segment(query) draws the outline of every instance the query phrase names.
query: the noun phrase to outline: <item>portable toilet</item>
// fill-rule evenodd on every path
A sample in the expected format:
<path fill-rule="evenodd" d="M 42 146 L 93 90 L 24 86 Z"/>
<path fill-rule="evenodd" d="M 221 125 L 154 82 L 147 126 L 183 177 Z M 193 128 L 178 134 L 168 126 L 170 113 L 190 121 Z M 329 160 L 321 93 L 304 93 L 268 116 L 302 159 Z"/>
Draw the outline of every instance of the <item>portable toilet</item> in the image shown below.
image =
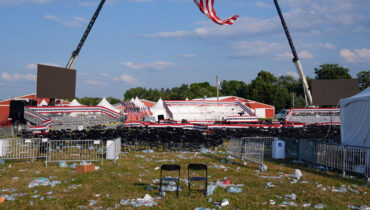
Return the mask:
<path fill-rule="evenodd" d="M 274 138 L 274 141 L 272 143 L 272 158 L 275 159 L 285 159 L 285 142 L 281 140 L 277 139 L 279 138 Z"/>

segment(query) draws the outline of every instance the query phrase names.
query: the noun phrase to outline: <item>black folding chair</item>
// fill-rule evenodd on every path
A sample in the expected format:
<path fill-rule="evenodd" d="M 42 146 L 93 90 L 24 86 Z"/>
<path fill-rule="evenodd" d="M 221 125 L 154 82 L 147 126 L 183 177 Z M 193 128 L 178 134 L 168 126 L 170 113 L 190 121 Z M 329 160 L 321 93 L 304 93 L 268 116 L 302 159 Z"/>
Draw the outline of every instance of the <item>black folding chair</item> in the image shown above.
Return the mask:
<path fill-rule="evenodd" d="M 205 188 L 203 189 L 205 190 L 192 190 L 195 191 L 204 191 L 204 196 L 208 195 L 207 194 L 208 176 L 208 174 L 207 165 L 203 164 L 189 164 L 188 167 L 188 186 L 189 190 L 188 193 L 188 197 L 190 197 L 191 187 L 191 182 L 194 181 L 204 181 Z M 200 171 L 204 170 L 205 172 L 205 176 L 198 176 L 198 173 L 196 177 L 190 176 L 190 172 L 193 170 L 196 171 Z"/>
<path fill-rule="evenodd" d="M 163 181 L 167 181 L 167 182 L 171 181 L 175 181 L 177 184 L 177 191 L 176 189 L 177 197 L 178 197 L 179 188 L 180 174 L 180 165 L 175 165 L 165 164 L 161 166 L 160 177 L 159 195 L 162 196 L 162 187 Z M 163 177 L 162 179 L 162 170 L 167 171 L 178 171 L 178 176 L 176 177 Z"/>

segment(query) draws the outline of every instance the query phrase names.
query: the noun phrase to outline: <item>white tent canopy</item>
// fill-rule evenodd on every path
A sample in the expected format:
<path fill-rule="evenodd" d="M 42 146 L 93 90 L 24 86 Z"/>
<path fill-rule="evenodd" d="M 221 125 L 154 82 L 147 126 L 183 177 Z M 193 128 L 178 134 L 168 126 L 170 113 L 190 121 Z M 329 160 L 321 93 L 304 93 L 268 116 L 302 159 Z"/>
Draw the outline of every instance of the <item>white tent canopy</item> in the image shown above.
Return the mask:
<path fill-rule="evenodd" d="M 40 106 L 47 106 L 48 104 L 45 100 L 44 98 L 39 105 Z"/>
<path fill-rule="evenodd" d="M 151 106 L 150 110 L 152 113 L 156 120 L 158 120 L 158 115 L 162 115 L 166 118 L 165 119 L 169 118 L 167 116 L 167 114 L 163 104 L 163 100 L 160 98 L 156 104 L 152 107 Z"/>
<path fill-rule="evenodd" d="M 120 111 L 108 102 L 105 97 L 99 102 L 100 103 L 96 106 L 101 106 L 107 108 L 116 112 L 119 113 Z"/>
<path fill-rule="evenodd" d="M 67 105 L 70 106 L 82 106 L 76 99 L 72 99 L 74 100 L 69 104 Z"/>
<path fill-rule="evenodd" d="M 355 146 L 370 147 L 370 86 L 368 88 L 354 96 L 340 100 L 341 110 L 341 126 L 342 144 L 347 145 Z"/>
<path fill-rule="evenodd" d="M 133 103 L 136 104 L 134 105 L 140 108 L 147 108 L 145 104 L 141 102 L 139 98 L 137 97 L 136 97 Z"/>

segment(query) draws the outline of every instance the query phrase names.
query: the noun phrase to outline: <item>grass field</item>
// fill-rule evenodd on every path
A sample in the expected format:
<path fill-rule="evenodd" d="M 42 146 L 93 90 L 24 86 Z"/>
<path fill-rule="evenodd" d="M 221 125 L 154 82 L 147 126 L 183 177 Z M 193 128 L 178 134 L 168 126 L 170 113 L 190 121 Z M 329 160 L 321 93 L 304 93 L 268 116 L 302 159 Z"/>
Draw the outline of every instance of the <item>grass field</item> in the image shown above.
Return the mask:
<path fill-rule="evenodd" d="M 160 171 L 154 169 L 162 164 L 173 163 L 181 165 L 181 178 L 186 179 L 187 175 L 186 166 L 190 163 L 204 163 L 208 165 L 209 182 L 223 181 L 226 177 L 233 184 L 244 184 L 242 193 L 233 194 L 222 188 L 218 187 L 214 193 L 206 198 L 199 193 L 194 193 L 192 198 L 187 198 L 188 191 L 184 182 L 179 182 L 182 190 L 178 199 L 173 192 L 167 193 L 163 199 L 156 200 L 159 206 L 149 208 L 172 209 L 193 209 L 197 207 L 216 208 L 214 202 L 228 199 L 230 204 L 223 209 L 257 209 L 284 208 L 279 205 L 284 201 L 292 201 L 299 206 L 295 208 L 302 208 L 302 204 L 307 203 L 312 204 L 311 208 L 317 204 L 325 204 L 328 209 L 346 209 L 348 205 L 360 206 L 365 205 L 370 206 L 370 199 L 369 188 L 364 187 L 365 181 L 358 179 L 344 179 L 340 177 L 336 173 L 320 171 L 312 168 L 307 168 L 301 164 L 293 164 L 289 161 L 281 163 L 270 160 L 264 161 L 268 168 L 268 172 L 257 172 L 257 166 L 250 163 L 245 165 L 236 159 L 227 160 L 224 151 L 220 148 L 218 152 L 205 154 L 172 152 L 173 153 L 151 153 L 133 152 L 122 154 L 119 160 L 115 163 L 105 161 L 98 171 L 86 174 L 81 174 L 70 168 L 62 168 L 55 164 L 51 164 L 46 168 L 42 161 L 30 162 L 8 162 L 0 168 L 0 195 L 24 194 L 21 196 L 17 196 L 14 201 L 5 201 L 0 204 L 0 209 L 72 209 L 100 207 L 104 209 L 117 207 L 121 199 L 143 198 L 145 194 L 149 194 L 153 197 L 158 197 L 157 185 L 153 184 L 153 179 L 158 179 Z M 62 182 L 54 187 L 48 186 L 41 186 L 33 188 L 28 188 L 28 184 L 33 180 L 40 177 L 45 177 Z M 298 183 L 290 183 L 294 180 L 286 175 L 279 179 L 271 179 L 263 178 L 259 176 L 276 176 L 294 173 L 295 168 L 302 169 L 303 176 Z M 343 193 L 332 191 L 333 187 L 338 188 L 345 184 L 347 189 L 354 189 Z M 284 199 L 284 195 L 296 193 L 297 200 Z M 266 182 L 272 182 L 276 187 L 266 189 Z M 127 205 L 120 205 L 119 209 L 133 209 L 134 207 Z M 224 165 L 227 169 L 221 169 L 214 166 Z M 95 205 L 89 206 L 91 200 L 97 201 Z M 152 185 L 154 190 L 144 189 Z M 270 205 L 270 200 L 276 201 L 274 205 Z M 302 179 L 309 183 L 301 183 Z M 208 202 L 211 197 L 212 202 Z M 13 187 L 16 191 L 12 192 Z"/>

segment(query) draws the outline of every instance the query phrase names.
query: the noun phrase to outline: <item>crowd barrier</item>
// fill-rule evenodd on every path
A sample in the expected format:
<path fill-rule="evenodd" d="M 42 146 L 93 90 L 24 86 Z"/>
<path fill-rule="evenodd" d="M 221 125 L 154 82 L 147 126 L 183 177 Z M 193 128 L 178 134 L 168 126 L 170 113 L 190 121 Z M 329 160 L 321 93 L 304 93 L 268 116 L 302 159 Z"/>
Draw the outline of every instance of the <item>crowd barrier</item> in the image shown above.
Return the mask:
<path fill-rule="evenodd" d="M 302 160 L 327 167 L 342 170 L 344 175 L 346 171 L 347 172 L 351 172 L 361 174 L 365 176 L 370 174 L 370 148 L 364 147 L 345 146 L 337 144 L 331 144 L 325 143 L 315 140 L 301 140 L 299 150 L 299 158 Z"/>
<path fill-rule="evenodd" d="M 15 134 L 14 130 L 12 126 L 8 126 L 4 127 L 0 127 L 0 137 L 11 137 L 15 135 Z"/>
<path fill-rule="evenodd" d="M 47 139 L 12 139 L 8 138 L 10 139 L 1 139 L 0 142 L 0 159 L 9 160 L 30 160 L 34 161 L 36 159 L 41 158 L 45 158 L 46 156 Z"/>
<path fill-rule="evenodd" d="M 232 138 L 229 142 L 229 144 L 227 150 L 228 154 L 232 156 L 240 159 L 244 161 L 247 161 L 255 163 L 261 165 L 263 164 L 264 156 L 264 142 L 259 139 L 257 139 L 253 137 L 245 137 L 241 138 Z"/>
<path fill-rule="evenodd" d="M 60 140 L 38 139 L 23 139 L 9 138 L 7 139 L 0 139 L 0 159 L 12 161 L 19 160 L 29 160 L 33 161 L 39 159 L 45 160 L 46 167 L 50 163 L 63 161 L 66 162 L 75 162 L 88 161 L 86 162 L 100 161 L 103 165 L 103 161 L 108 155 L 114 158 L 109 159 L 114 161 L 118 159 L 121 152 L 121 137 L 110 141 L 113 141 L 114 149 L 110 152 L 106 152 L 109 148 L 105 141 L 99 140 Z"/>

